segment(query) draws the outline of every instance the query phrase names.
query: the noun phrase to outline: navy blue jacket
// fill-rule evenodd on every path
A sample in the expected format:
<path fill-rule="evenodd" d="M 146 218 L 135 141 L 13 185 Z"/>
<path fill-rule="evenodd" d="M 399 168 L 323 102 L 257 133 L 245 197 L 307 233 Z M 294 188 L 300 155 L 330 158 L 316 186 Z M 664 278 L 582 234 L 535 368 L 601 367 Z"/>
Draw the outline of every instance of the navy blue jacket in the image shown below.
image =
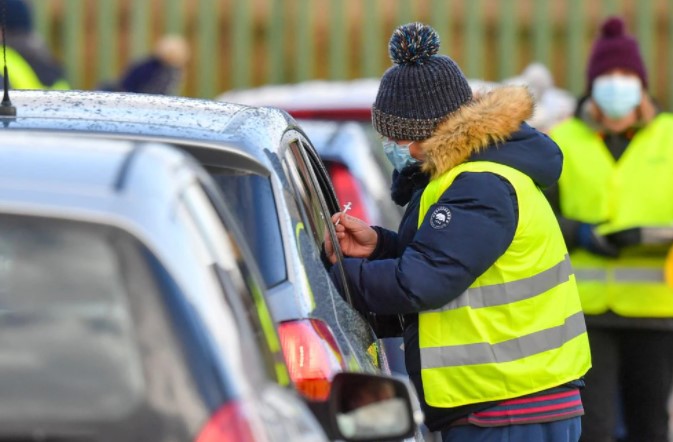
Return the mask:
<path fill-rule="evenodd" d="M 431 430 L 444 429 L 454 420 L 474 411 L 490 407 L 490 403 L 475 404 L 453 409 L 441 409 L 428 406 L 424 401 L 420 373 L 417 314 L 422 311 L 441 307 L 460 295 L 507 250 L 514 236 L 518 218 L 518 207 L 515 191 L 508 181 L 496 174 L 466 172 L 459 175 L 434 206 L 430 207 L 421 226 L 417 228 L 420 197 L 427 181 L 397 176 L 413 189 L 401 193 L 411 197 L 397 233 L 376 226 L 379 237 L 376 249 L 368 259 L 345 258 L 344 267 L 353 302 L 360 311 L 376 313 L 379 319 L 403 314 L 406 368 L 418 391 L 426 416 L 426 423 Z M 445 133 L 445 139 L 431 139 L 423 144 L 427 160 L 433 161 L 434 177 L 464 161 L 491 161 L 515 168 L 530 176 L 540 188 L 550 186 L 559 178 L 562 165 L 562 152 L 550 138 L 523 123 L 532 107 L 532 101 L 520 97 L 521 102 L 514 101 L 521 109 L 511 110 L 511 92 L 497 91 L 477 102 L 478 116 L 467 137 Z M 443 228 L 433 228 L 427 220 L 434 208 L 442 205 L 451 212 L 450 222 Z M 462 155 L 443 158 L 442 150 L 460 150 Z M 475 131 L 489 136 L 475 138 L 471 136 Z M 489 118 L 489 113 L 498 112 L 498 118 Z"/>

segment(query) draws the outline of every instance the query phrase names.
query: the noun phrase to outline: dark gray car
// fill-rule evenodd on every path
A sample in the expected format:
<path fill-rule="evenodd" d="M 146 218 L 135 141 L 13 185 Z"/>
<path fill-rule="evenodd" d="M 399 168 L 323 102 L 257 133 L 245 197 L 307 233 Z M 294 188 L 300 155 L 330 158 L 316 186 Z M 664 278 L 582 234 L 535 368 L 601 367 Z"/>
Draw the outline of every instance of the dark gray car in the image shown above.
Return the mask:
<path fill-rule="evenodd" d="M 129 140 L 152 140 L 165 142 L 190 153 L 210 172 L 238 219 L 262 274 L 265 286 L 266 300 L 276 320 L 291 377 L 302 392 L 313 398 L 325 398 L 331 378 L 340 371 L 389 372 L 385 356 L 368 322 L 348 304 L 348 294 L 340 295 L 329 278 L 321 252 L 325 235 L 330 235 L 336 243 L 330 215 L 340 209 L 328 176 L 311 143 L 289 115 L 279 110 L 244 106 L 212 101 L 158 96 L 88 92 L 34 91 L 12 91 L 11 98 L 17 110 L 16 118 L 3 120 L 5 130 L 28 129 L 49 132 L 111 137 Z M 341 264 L 336 263 L 338 276 Z"/>

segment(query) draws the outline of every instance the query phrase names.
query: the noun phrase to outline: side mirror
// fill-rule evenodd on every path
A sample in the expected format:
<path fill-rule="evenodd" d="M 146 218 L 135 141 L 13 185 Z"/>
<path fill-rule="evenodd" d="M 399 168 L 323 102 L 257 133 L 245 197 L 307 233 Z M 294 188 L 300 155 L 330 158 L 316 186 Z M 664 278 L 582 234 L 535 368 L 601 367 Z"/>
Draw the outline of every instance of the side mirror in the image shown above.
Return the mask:
<path fill-rule="evenodd" d="M 357 442 L 378 441 L 392 441 L 413 437 L 418 424 L 423 420 L 419 407 L 414 407 L 409 385 L 402 381 L 388 376 L 359 373 L 348 373 L 340 372 L 333 377 L 329 398 L 324 402 L 312 402 L 308 404 L 320 422 L 331 440 L 340 440 Z"/>

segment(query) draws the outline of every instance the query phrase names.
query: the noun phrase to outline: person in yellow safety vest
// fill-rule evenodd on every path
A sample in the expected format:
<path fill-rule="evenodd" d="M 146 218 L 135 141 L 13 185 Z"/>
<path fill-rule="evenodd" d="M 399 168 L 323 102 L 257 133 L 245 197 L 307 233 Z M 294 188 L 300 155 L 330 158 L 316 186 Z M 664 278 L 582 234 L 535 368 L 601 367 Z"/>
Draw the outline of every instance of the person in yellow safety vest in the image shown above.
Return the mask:
<path fill-rule="evenodd" d="M 550 138 L 524 123 L 533 113 L 533 97 L 524 86 L 501 87 L 475 98 L 465 77 L 450 56 L 438 55 L 439 38 L 432 28 L 419 22 L 397 27 L 388 44 L 394 65 L 383 74 L 372 110 L 374 129 L 383 136 L 383 149 L 396 170 L 393 200 L 407 208 L 397 233 L 370 225 L 341 211 L 332 216 L 341 249 L 346 256 L 342 267 L 332 266 L 332 275 L 343 269 L 357 310 L 375 314 L 376 322 L 403 323 L 404 330 L 390 331 L 404 334 L 406 368 L 420 396 L 429 431 L 441 431 L 444 441 L 578 441 L 583 411 L 579 390 L 591 363 L 583 314 L 566 247 L 554 214 L 540 188 L 555 182 L 561 174 L 562 152 Z M 333 243 L 325 241 L 325 255 L 335 263 Z M 340 291 L 339 278 L 332 278 Z"/>
<path fill-rule="evenodd" d="M 659 112 L 647 90 L 647 74 L 636 39 L 625 33 L 625 23 L 620 17 L 611 17 L 602 23 L 600 34 L 594 43 L 587 67 L 587 93 L 579 102 L 575 116 L 551 129 L 550 135 L 560 146 L 564 155 L 563 172 L 557 186 L 548 189 L 547 194 L 552 205 L 557 211 L 574 269 L 587 322 L 594 367 L 586 378 L 586 388 L 582 393 L 586 413 L 583 423 L 583 441 L 615 440 L 615 428 L 625 428 L 627 441 L 667 442 L 669 419 L 667 404 L 673 380 L 673 290 L 664 283 L 664 261 L 671 244 L 671 228 L 673 224 L 673 114 Z M 651 231 L 669 233 L 652 237 Z M 620 413 L 623 413 L 623 425 L 619 425 Z"/>
<path fill-rule="evenodd" d="M 52 55 L 38 34 L 34 32 L 32 14 L 29 4 L 24 0 L 2 0 L 0 7 L 5 7 L 6 27 L 5 31 L 6 43 L 6 63 L 8 70 L 9 84 L 11 89 L 69 89 L 69 83 L 65 80 L 62 68 Z M 2 70 L 0 70 L 0 80 L 2 77 Z"/>

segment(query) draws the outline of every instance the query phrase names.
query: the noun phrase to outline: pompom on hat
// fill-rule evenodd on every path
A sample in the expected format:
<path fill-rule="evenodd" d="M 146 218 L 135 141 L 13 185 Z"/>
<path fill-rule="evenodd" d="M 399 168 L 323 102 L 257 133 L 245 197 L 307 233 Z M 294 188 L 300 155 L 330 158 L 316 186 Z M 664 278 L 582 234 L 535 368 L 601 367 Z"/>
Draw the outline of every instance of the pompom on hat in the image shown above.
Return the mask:
<path fill-rule="evenodd" d="M 437 54 L 440 42 L 436 31 L 429 26 L 419 23 L 410 23 L 399 27 L 395 30 L 389 42 L 389 54 L 394 65 L 385 72 L 381 80 L 376 98 L 372 108 L 372 123 L 377 132 L 392 139 L 399 140 L 423 140 L 429 138 L 438 124 L 472 98 L 472 92 L 467 80 L 455 62 L 447 56 Z"/>
<path fill-rule="evenodd" d="M 587 68 L 587 86 L 590 92 L 594 80 L 599 76 L 615 68 L 627 69 L 637 74 L 646 89 L 648 83 L 646 69 L 636 39 L 625 33 L 625 23 L 620 17 L 610 17 L 602 23 L 600 34 L 593 45 Z"/>

